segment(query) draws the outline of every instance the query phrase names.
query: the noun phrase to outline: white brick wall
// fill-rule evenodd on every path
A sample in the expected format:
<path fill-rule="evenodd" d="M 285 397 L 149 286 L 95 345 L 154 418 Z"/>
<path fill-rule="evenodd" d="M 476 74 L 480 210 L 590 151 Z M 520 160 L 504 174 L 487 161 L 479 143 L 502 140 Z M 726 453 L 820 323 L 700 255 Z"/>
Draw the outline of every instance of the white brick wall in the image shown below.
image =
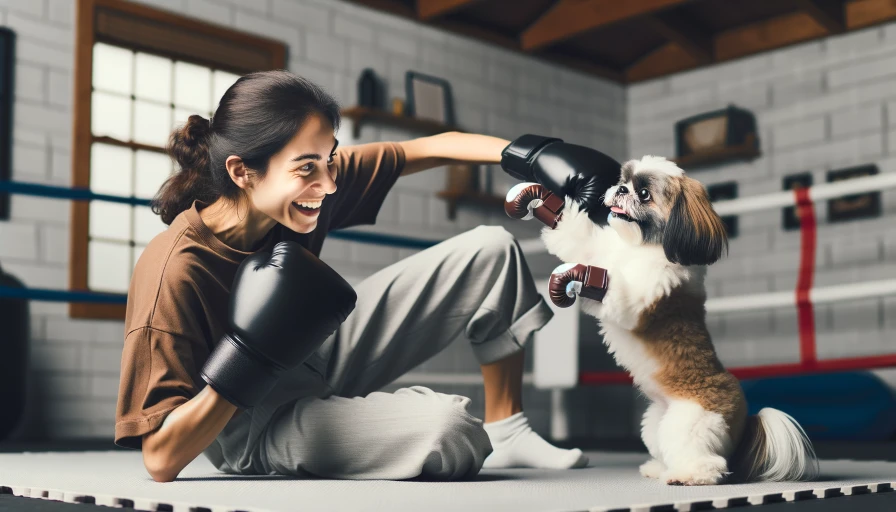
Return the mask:
<path fill-rule="evenodd" d="M 135 0 L 146 4 L 288 43 L 288 68 L 321 84 L 345 106 L 356 104 L 359 71 L 370 66 L 386 81 L 388 97 L 405 97 L 404 72 L 411 69 L 436 74 L 452 82 L 458 123 L 466 129 L 512 139 L 526 131 L 566 137 L 571 142 L 596 145 L 620 159 L 625 153 L 625 93 L 622 87 L 530 59 L 514 53 L 337 0 Z M 71 116 L 74 57 L 73 0 L 7 0 L 0 3 L 0 22 L 18 32 L 13 173 L 16 180 L 61 185 L 71 184 Z M 68 318 L 66 304 L 32 302 L 32 397 L 46 407 L 32 408 L 19 436 L 90 437 L 111 436 L 123 335 L 121 321 L 87 321 Z M 23 196 L 13 196 L 10 221 L 0 223 L 0 265 L 30 286 L 55 289 L 68 288 L 70 201 Z M 444 168 L 400 180 L 382 208 L 378 225 L 367 230 L 432 239 L 443 239 L 483 223 L 502 224 L 523 239 L 537 235 L 536 225 L 511 221 L 501 212 L 485 212 L 479 208 L 461 207 L 455 220 L 446 219 L 446 204 L 434 195 L 445 183 Z M 416 251 L 328 239 L 322 256 L 353 282 Z M 365 126 L 358 141 L 351 138 L 351 122 L 347 119 L 339 135 L 342 145 L 378 140 L 400 140 L 422 135 L 383 127 Z M 457 347 L 432 361 L 432 371 L 479 372 L 466 347 Z M 537 427 L 546 432 L 548 406 L 542 395 L 533 394 L 527 403 Z M 492 169 L 495 194 L 502 194 L 513 182 L 498 169 Z M 545 274 L 556 264 L 551 258 L 534 258 L 533 272 Z M 474 387 L 466 386 L 463 393 L 481 398 Z"/>
<path fill-rule="evenodd" d="M 404 97 L 404 72 L 412 69 L 441 76 L 452 82 L 458 123 L 467 129 L 510 139 L 528 131 L 563 137 L 568 141 L 600 148 L 620 160 L 646 153 L 674 154 L 673 123 L 682 118 L 733 103 L 752 110 L 757 116 L 763 155 L 758 160 L 696 171 L 691 174 L 707 184 L 736 180 L 743 196 L 780 190 L 782 178 L 806 170 L 821 184 L 828 169 L 874 162 L 885 172 L 896 172 L 896 25 L 867 29 L 623 88 L 508 51 L 345 2 L 327 0 L 137 0 L 147 4 L 284 41 L 289 45 L 288 68 L 323 85 L 346 107 L 357 102 L 357 76 L 364 67 L 373 67 L 386 83 L 388 97 Z M 71 118 L 74 18 L 71 0 L 9 0 L 0 4 L 0 22 L 18 31 L 13 172 L 16 180 L 70 185 Z M 35 411 L 26 431 L 58 437 L 110 436 L 118 378 L 122 322 L 69 320 L 64 303 L 31 303 L 33 392 L 51 406 Z M 31 286 L 61 289 L 68 287 L 69 201 L 14 196 L 10 221 L 0 223 L 0 264 Z M 798 232 L 782 230 L 780 210 L 741 215 L 739 238 L 732 240 L 730 256 L 711 268 L 706 285 L 711 296 L 794 289 L 799 251 Z M 896 276 L 896 235 L 889 233 L 896 204 L 896 191 L 883 192 L 884 219 L 828 225 L 825 204 L 816 207 L 819 223 L 816 285 L 825 285 Z M 444 168 L 400 180 L 382 208 L 378 224 L 363 230 L 442 240 L 483 223 L 500 224 L 522 239 L 537 235 L 535 224 L 514 222 L 501 213 L 461 206 L 455 220 L 447 220 L 445 203 L 434 195 L 446 180 Z M 710 315 L 711 329 L 725 363 L 740 365 L 793 361 L 797 356 L 795 308 L 769 312 Z M 896 300 L 891 298 L 816 308 L 820 355 L 827 356 L 883 351 L 896 329 Z M 324 246 L 323 257 L 354 282 L 416 250 L 368 246 L 330 238 Z M 572 392 L 571 403 L 599 403 L 610 409 L 637 409 L 635 396 L 620 387 Z M 478 372 L 465 347 L 453 347 L 421 367 L 421 371 Z M 343 144 L 411 138 L 420 134 L 366 125 L 357 141 L 351 137 L 351 122 L 346 120 L 339 136 Z M 618 436 L 637 428 L 627 413 L 616 423 L 609 423 L 605 413 L 576 428 L 594 435 Z M 528 409 L 539 430 L 548 429 L 545 394 L 527 390 Z M 552 257 L 532 257 L 532 271 L 542 275 L 556 264 Z M 479 386 L 443 386 L 441 390 L 474 396 L 482 406 Z M 492 167 L 494 190 L 499 195 L 514 182 Z"/>

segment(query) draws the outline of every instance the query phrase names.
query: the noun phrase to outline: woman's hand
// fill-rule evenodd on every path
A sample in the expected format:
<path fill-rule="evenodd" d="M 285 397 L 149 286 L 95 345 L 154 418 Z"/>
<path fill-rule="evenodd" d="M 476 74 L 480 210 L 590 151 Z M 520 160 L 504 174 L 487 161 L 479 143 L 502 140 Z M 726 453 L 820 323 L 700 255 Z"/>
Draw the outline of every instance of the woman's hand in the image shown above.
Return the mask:
<path fill-rule="evenodd" d="M 448 132 L 440 134 L 404 141 L 399 143 L 405 151 L 405 164 L 402 176 L 412 174 L 423 170 L 455 164 L 498 164 L 501 160 L 501 152 L 511 142 L 501 138 L 486 135 L 455 132 Z"/>

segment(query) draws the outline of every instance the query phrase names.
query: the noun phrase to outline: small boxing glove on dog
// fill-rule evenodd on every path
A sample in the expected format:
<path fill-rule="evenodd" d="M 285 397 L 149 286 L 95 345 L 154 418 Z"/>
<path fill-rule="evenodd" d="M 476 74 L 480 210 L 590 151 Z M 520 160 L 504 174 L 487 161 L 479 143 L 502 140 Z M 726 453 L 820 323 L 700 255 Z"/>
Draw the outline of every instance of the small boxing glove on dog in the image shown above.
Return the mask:
<path fill-rule="evenodd" d="M 569 307 L 575 302 L 577 295 L 601 302 L 606 294 L 608 283 L 608 275 L 605 269 L 598 267 L 572 263 L 559 265 L 552 273 L 549 283 L 549 295 L 553 303 L 557 306 L 563 308 Z"/>
<path fill-rule="evenodd" d="M 528 220 L 536 218 L 550 228 L 555 229 L 562 216 L 562 210 L 564 206 L 563 199 L 555 195 L 540 184 L 527 182 L 516 185 L 509 190 L 505 199 L 505 211 L 509 217 L 522 220 Z"/>

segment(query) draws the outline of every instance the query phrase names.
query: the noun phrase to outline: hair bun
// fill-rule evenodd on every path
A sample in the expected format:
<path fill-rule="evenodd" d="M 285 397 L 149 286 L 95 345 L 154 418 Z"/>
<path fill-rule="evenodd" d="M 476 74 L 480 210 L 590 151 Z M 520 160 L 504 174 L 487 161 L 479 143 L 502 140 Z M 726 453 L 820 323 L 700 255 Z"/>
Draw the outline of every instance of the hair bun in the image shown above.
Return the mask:
<path fill-rule="evenodd" d="M 206 143 L 211 131 L 210 120 L 195 114 L 189 116 L 187 121 L 180 131 L 183 143 L 189 147 L 194 147 L 200 144 Z"/>

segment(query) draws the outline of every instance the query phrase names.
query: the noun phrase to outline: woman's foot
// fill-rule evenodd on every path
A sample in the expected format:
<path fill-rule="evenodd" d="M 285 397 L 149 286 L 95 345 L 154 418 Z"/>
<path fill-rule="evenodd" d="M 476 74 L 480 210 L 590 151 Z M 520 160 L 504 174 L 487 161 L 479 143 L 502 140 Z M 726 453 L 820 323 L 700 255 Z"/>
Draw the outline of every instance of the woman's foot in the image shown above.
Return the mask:
<path fill-rule="evenodd" d="M 553 446 L 532 430 L 524 413 L 520 412 L 501 420 L 484 424 L 484 428 L 488 434 L 493 446 L 493 451 L 484 462 L 483 469 L 493 469 L 518 467 L 549 469 L 568 469 L 585 467 L 589 459 L 578 449 L 567 450 Z"/>

